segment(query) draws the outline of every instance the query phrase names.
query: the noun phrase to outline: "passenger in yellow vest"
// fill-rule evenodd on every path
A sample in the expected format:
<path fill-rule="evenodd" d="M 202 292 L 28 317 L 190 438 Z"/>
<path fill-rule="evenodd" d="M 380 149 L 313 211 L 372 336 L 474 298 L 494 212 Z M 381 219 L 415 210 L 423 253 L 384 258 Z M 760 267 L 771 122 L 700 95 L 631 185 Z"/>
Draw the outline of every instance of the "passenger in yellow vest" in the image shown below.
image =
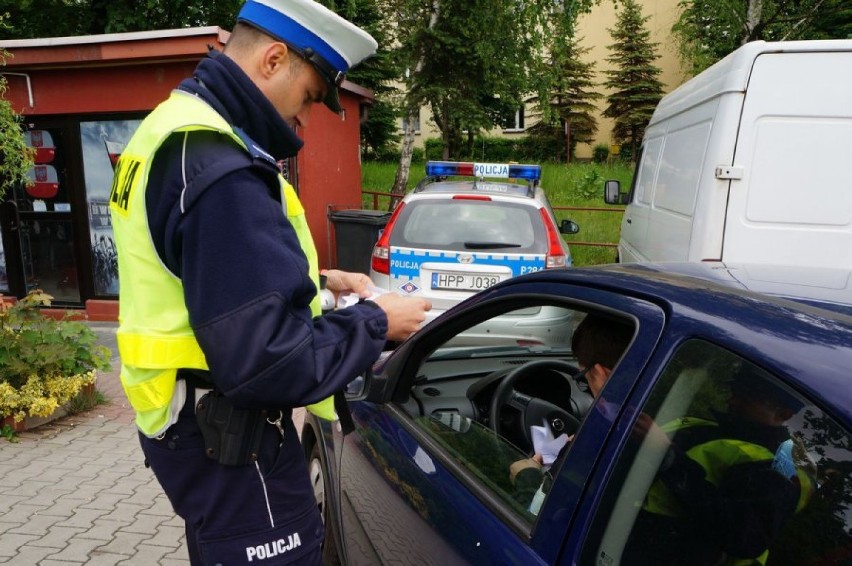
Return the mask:
<path fill-rule="evenodd" d="M 720 414 L 714 421 L 687 417 L 659 426 L 647 415 L 641 414 L 633 432 L 666 454 L 629 537 L 622 560 L 623 564 L 683 565 L 720 564 L 755 565 L 765 564 L 771 547 L 790 518 L 807 504 L 814 488 L 812 463 L 802 449 L 790 436 L 785 424 L 804 405 L 799 398 L 779 388 L 765 376 L 754 371 L 741 371 L 732 382 L 727 414 Z"/>
<path fill-rule="evenodd" d="M 300 200 L 278 170 L 277 161 L 293 156 L 303 146 L 295 130 L 308 125 L 310 109 L 319 101 L 339 113 L 338 87 L 348 69 L 373 53 L 377 44 L 368 34 L 312 0 L 249 0 L 244 4 L 223 53 L 213 52 L 140 125 L 117 164 L 110 205 L 118 252 L 121 285 L 118 342 L 122 363 L 121 380 L 134 410 L 145 457 L 185 525 L 191 564 L 320 564 L 324 531 L 307 473 L 304 455 L 291 420 L 292 408 L 321 403 L 371 366 L 388 340 L 403 340 L 420 326 L 429 302 L 390 294 L 321 316 L 317 257 Z M 331 270 L 326 273 L 328 289 L 366 294 L 367 276 Z M 327 401 L 315 409 L 333 418 Z"/>

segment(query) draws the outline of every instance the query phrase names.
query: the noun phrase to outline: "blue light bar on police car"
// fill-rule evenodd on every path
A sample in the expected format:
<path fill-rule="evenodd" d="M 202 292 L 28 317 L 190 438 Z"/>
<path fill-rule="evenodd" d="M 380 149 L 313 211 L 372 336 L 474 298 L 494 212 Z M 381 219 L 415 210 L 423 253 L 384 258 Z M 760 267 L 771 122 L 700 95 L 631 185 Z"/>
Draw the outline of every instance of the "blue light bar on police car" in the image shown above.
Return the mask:
<path fill-rule="evenodd" d="M 481 178 L 509 178 L 524 179 L 537 182 L 541 177 L 541 165 L 525 164 L 507 164 L 437 161 L 427 161 L 426 166 L 426 176 L 469 176 Z"/>

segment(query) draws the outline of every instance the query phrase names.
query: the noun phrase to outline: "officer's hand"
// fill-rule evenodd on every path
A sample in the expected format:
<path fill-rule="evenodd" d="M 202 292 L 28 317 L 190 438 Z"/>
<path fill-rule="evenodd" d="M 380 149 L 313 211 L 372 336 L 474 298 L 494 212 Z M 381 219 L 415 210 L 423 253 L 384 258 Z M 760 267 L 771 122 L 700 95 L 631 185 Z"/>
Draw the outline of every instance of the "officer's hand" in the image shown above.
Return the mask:
<path fill-rule="evenodd" d="M 401 341 L 419 329 L 425 318 L 425 312 L 431 309 L 431 302 L 423 298 L 403 297 L 395 293 L 388 293 L 373 299 L 385 312 L 388 320 L 387 340 Z"/>
<path fill-rule="evenodd" d="M 370 279 L 366 274 L 347 272 L 335 269 L 331 269 L 321 272 L 326 278 L 326 288 L 336 293 L 350 292 L 354 293 L 363 298 L 371 296 L 372 292 L 370 288 L 372 284 Z"/>

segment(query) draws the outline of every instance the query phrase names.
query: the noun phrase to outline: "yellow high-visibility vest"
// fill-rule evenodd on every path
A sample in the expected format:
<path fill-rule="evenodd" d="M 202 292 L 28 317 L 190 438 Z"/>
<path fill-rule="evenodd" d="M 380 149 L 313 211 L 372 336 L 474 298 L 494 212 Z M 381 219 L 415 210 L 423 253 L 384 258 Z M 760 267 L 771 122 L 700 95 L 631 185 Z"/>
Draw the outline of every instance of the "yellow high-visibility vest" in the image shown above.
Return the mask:
<path fill-rule="evenodd" d="M 247 150 L 246 144 L 214 109 L 194 95 L 175 90 L 169 98 L 158 106 L 141 124 L 122 153 L 116 168 L 110 199 L 110 211 L 118 255 L 120 277 L 119 328 L 117 332 L 117 342 L 122 364 L 120 376 L 127 397 L 136 414 L 136 425 L 148 437 L 158 436 L 176 421 L 184 400 L 175 396 L 177 370 L 181 368 L 207 370 L 207 362 L 190 325 L 181 280 L 163 265 L 155 249 L 149 231 L 145 203 L 145 193 L 152 160 L 157 150 L 172 133 L 205 130 L 216 131 L 228 136 L 240 147 Z M 310 278 L 319 290 L 318 258 L 303 207 L 291 185 L 280 175 L 283 211 L 295 230 L 308 261 Z M 335 417 L 332 397 L 308 408 L 319 416 L 331 420 Z M 313 317 L 322 314 L 318 293 L 309 304 Z"/>

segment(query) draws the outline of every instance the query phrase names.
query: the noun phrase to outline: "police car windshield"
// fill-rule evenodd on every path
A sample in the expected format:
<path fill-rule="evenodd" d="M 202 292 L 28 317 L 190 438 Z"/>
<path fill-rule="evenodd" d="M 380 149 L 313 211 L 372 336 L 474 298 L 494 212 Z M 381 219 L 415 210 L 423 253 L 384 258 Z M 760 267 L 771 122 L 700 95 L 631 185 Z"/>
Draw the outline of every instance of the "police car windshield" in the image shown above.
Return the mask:
<path fill-rule="evenodd" d="M 452 200 L 438 199 L 413 201 L 403 210 L 391 235 L 391 245 L 396 246 L 443 250 L 494 249 L 509 248 L 515 253 L 526 253 L 539 254 L 546 253 L 547 237 L 537 208 L 528 204 L 498 201 Z"/>

